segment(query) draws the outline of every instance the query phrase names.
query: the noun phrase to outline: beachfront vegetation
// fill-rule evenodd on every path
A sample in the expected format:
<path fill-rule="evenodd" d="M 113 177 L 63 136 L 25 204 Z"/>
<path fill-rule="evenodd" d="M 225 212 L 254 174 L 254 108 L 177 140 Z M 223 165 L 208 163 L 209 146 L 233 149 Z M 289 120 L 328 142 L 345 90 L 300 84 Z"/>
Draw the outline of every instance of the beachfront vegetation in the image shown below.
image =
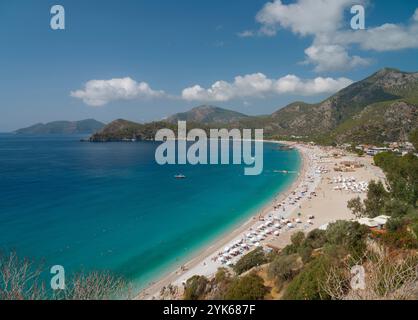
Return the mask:
<path fill-rule="evenodd" d="M 259 248 L 240 259 L 233 268 L 235 276 L 225 269 L 220 270 L 202 298 L 231 299 L 279 299 L 302 300 L 333 299 L 418 299 L 418 158 L 411 154 L 402 157 L 389 153 L 382 153 L 375 157 L 375 164 L 383 169 L 386 175 L 386 182 L 371 182 L 366 199 L 354 198 L 347 204 L 356 218 L 368 217 L 372 218 L 381 215 L 386 215 L 390 217 L 384 229 L 371 229 L 354 221 L 338 221 L 329 225 L 326 230 L 313 230 L 306 235 L 302 232 L 297 232 L 292 235 L 290 244 L 277 253 L 267 255 Z M 352 270 L 353 266 L 361 266 L 365 272 L 365 289 L 357 290 L 351 286 L 353 277 Z"/>
<path fill-rule="evenodd" d="M 0 300 L 106 300 L 124 297 L 127 295 L 128 289 L 127 283 L 120 277 L 115 276 L 107 272 L 100 272 L 78 273 L 65 280 L 66 285 L 64 290 L 51 291 L 43 279 L 45 271 L 42 264 L 26 259 L 21 259 L 16 253 L 12 252 L 8 254 L 0 254 Z"/>
<path fill-rule="evenodd" d="M 418 205 L 418 158 L 412 154 L 408 154 L 402 157 L 399 157 L 392 153 L 382 153 L 375 156 L 374 160 L 377 165 L 382 168 L 386 175 L 391 199 L 395 199 L 401 201 L 406 205 L 411 206 L 416 208 Z"/>
<path fill-rule="evenodd" d="M 264 265 L 267 261 L 267 259 L 265 254 L 262 248 L 261 247 L 252 251 L 241 258 L 233 267 L 234 271 L 239 275 L 257 266 Z"/>
<path fill-rule="evenodd" d="M 240 277 L 235 278 L 230 285 L 225 295 L 225 300 L 262 300 L 268 291 L 264 284 L 264 280 L 258 275 L 254 272 L 252 272 L 247 275 Z"/>
<path fill-rule="evenodd" d="M 253 271 L 241 276 L 233 276 L 225 268 L 220 268 L 213 279 L 210 280 L 203 276 L 194 276 L 186 281 L 183 299 L 188 300 L 201 300 L 205 299 L 212 300 L 262 300 L 268 291 L 264 284 L 264 280 L 257 273 Z"/>
<path fill-rule="evenodd" d="M 268 267 L 268 276 L 270 279 L 274 279 L 276 286 L 281 289 L 284 284 L 288 281 L 292 280 L 294 276 L 298 273 L 302 266 L 299 256 L 296 254 L 291 254 L 289 255 L 281 255 L 272 261 Z"/>
<path fill-rule="evenodd" d="M 416 129 L 410 133 L 410 137 L 409 138 L 410 142 L 414 145 L 415 150 L 417 150 L 418 152 L 418 128 Z"/>
<path fill-rule="evenodd" d="M 197 275 L 187 280 L 185 287 L 184 298 L 186 300 L 198 300 L 204 297 L 204 296 L 207 292 L 209 281 L 206 277 L 202 276 L 197 276 Z"/>
<path fill-rule="evenodd" d="M 381 182 L 378 183 L 374 182 L 370 183 L 367 198 L 362 202 L 359 197 L 349 201 L 348 206 L 352 211 L 356 218 L 363 217 L 367 217 L 372 218 L 381 215 L 385 215 L 390 217 L 385 232 L 378 235 L 379 240 L 387 246 L 406 249 L 418 248 L 418 157 L 411 154 L 400 157 L 393 153 L 382 153 L 375 156 L 374 161 L 376 165 L 382 168 L 386 176 L 386 186 Z"/>
<path fill-rule="evenodd" d="M 321 256 L 306 264 L 298 275 L 291 281 L 284 294 L 283 299 L 286 300 L 314 300 L 329 299 L 329 295 L 324 291 L 320 284 L 325 281 L 327 274 L 327 270 L 331 265 L 330 259 L 326 256 Z"/>

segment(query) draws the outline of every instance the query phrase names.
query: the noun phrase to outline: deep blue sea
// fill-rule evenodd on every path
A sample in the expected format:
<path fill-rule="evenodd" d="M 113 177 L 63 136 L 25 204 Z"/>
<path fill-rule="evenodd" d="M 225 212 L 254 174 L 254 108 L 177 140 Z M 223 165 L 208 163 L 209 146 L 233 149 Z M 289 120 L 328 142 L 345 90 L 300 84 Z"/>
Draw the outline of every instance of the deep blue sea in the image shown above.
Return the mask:
<path fill-rule="evenodd" d="M 108 270 L 125 277 L 134 284 L 135 289 L 145 286 L 152 280 L 182 263 L 192 254 L 253 214 L 278 192 L 285 189 L 296 178 L 295 174 L 284 175 L 273 170 L 299 170 L 300 160 L 298 151 L 279 151 L 277 145 L 266 143 L 264 147 L 264 173 L 258 176 L 244 176 L 244 165 L 161 166 L 155 163 L 154 154 L 157 143 L 151 142 L 125 143 L 94 143 L 80 142 L 80 136 L 22 136 L 0 133 L 0 251 L 14 250 L 21 256 L 43 261 L 46 268 L 56 264 L 64 266 L 67 274 L 75 271 Z M 188 179 L 176 180 L 173 176 L 179 173 L 186 175 Z"/>

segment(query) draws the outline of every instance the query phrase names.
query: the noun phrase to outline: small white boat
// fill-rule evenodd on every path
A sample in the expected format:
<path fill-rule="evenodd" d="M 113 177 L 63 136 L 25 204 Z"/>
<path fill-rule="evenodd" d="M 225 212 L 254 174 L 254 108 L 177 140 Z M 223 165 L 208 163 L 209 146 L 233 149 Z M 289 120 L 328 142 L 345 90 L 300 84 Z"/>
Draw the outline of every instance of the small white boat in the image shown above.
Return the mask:
<path fill-rule="evenodd" d="M 175 175 L 174 178 L 177 179 L 186 179 L 186 176 L 182 174 L 177 174 L 179 175 Z"/>

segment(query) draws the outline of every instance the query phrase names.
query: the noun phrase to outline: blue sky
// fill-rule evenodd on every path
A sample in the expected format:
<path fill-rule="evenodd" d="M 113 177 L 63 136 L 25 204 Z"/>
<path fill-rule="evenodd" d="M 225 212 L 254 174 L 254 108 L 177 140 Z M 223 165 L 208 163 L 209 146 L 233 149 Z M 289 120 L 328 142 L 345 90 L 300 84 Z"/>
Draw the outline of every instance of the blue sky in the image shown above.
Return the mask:
<path fill-rule="evenodd" d="M 0 2 L 0 115 L 0 131 L 8 131 L 39 122 L 93 118 L 107 122 L 120 118 L 141 121 L 159 120 L 166 116 L 202 104 L 211 104 L 251 114 L 263 114 L 270 113 L 294 100 L 319 101 L 353 81 L 357 81 L 386 66 L 408 71 L 418 71 L 418 1 L 381 0 L 377 1 L 317 0 L 313 8 L 313 0 L 280 1 L 254 0 L 124 0 L 120 1 L 72 0 L 47 1 L 41 0 L 6 0 Z M 353 31 L 350 27 L 350 9 L 353 3 L 363 3 L 366 10 L 366 31 Z M 50 27 L 50 9 L 56 3 L 65 7 L 66 30 L 53 31 Z"/>

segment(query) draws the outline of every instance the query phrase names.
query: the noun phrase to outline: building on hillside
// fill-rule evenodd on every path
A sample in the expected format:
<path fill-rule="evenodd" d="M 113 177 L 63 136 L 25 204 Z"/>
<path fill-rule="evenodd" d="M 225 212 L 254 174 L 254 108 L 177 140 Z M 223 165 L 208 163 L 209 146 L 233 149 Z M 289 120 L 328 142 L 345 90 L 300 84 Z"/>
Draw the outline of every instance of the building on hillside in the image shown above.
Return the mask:
<path fill-rule="evenodd" d="M 366 153 L 371 156 L 374 156 L 380 153 L 392 151 L 390 148 L 384 147 L 373 147 L 366 150 Z"/>
<path fill-rule="evenodd" d="M 361 218 L 357 220 L 358 223 L 362 225 L 364 225 L 370 228 L 371 229 L 383 229 L 387 222 L 390 218 L 389 216 L 382 215 L 374 218 Z"/>

